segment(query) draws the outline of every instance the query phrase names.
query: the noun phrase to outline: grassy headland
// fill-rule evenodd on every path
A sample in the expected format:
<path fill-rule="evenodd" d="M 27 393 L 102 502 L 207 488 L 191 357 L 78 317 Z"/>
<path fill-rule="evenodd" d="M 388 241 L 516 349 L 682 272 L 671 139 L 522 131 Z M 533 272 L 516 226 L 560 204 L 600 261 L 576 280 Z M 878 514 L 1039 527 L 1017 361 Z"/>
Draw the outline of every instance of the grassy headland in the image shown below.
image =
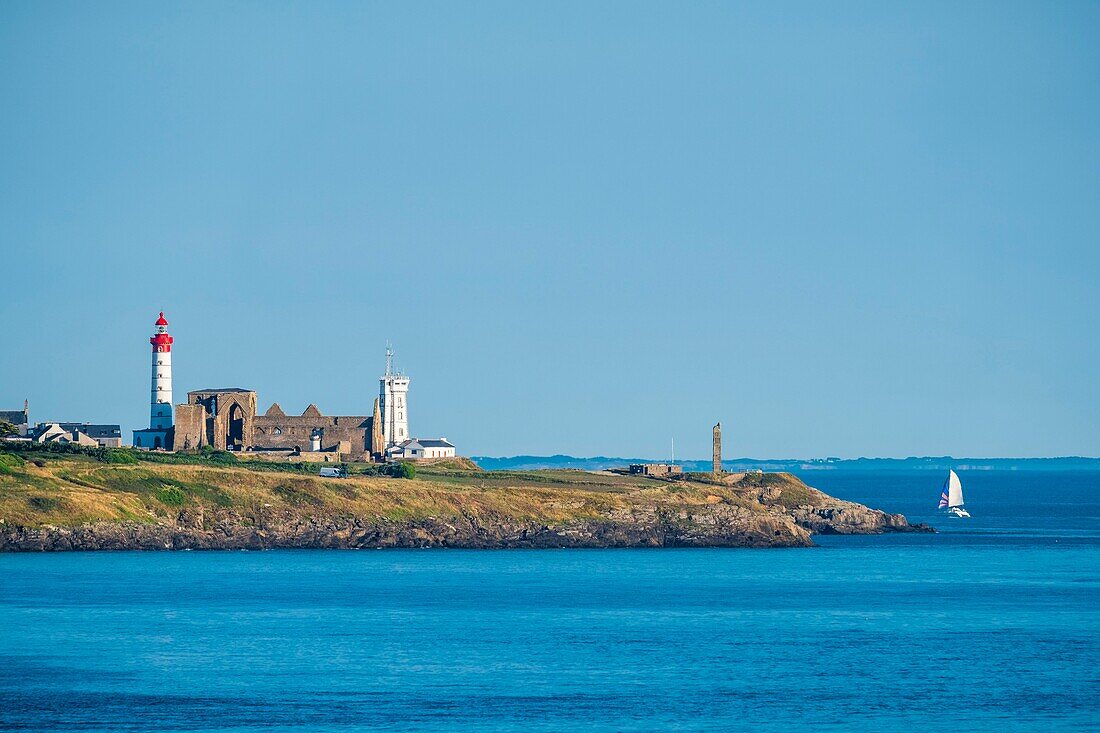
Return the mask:
<path fill-rule="evenodd" d="M 811 531 L 877 532 L 906 529 L 904 519 L 833 499 L 785 473 L 723 477 L 692 476 L 676 481 L 570 470 L 484 472 L 465 458 L 417 466 L 414 479 L 380 475 L 376 466 L 351 464 L 348 479 L 319 478 L 318 465 L 239 460 L 231 453 L 167 454 L 118 449 L 46 450 L 24 445 L 21 450 L 0 450 L 0 549 L 111 549 L 140 548 L 452 546 L 469 547 L 630 546 L 702 545 L 741 546 L 807 545 Z"/>

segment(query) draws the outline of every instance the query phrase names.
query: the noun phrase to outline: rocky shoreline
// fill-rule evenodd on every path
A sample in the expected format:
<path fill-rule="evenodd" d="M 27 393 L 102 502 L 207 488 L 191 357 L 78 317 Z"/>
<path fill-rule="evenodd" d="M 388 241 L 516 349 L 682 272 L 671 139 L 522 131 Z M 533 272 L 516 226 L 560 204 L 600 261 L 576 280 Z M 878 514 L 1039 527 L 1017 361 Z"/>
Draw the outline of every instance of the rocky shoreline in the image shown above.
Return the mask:
<path fill-rule="evenodd" d="M 364 475 L 332 480 L 278 464 L 235 460 L 213 465 L 201 455 L 176 455 L 171 463 L 144 462 L 127 453 L 102 455 L 0 454 L 0 552 L 127 550 L 211 550 L 419 548 L 508 549 L 512 548 L 809 547 L 815 534 L 870 534 L 934 530 L 884 512 L 828 496 L 789 474 L 692 474 L 663 479 L 612 472 L 555 471 L 485 472 L 467 461 L 422 466 L 415 478 Z"/>
<path fill-rule="evenodd" d="M 369 549 L 378 548 L 440 548 L 491 549 L 723 547 L 727 548 L 812 547 L 812 534 L 867 534 L 934 531 L 925 525 L 910 525 L 905 518 L 854 505 L 797 508 L 789 514 L 755 514 L 742 508 L 719 505 L 682 510 L 673 514 L 657 511 L 637 511 L 552 525 L 538 522 L 492 521 L 466 516 L 457 521 L 431 517 L 405 521 L 301 516 L 292 512 L 266 512 L 257 517 L 222 511 L 209 516 L 193 509 L 181 510 L 173 522 L 94 522 L 74 526 L 0 527 L 0 552 L 160 550 Z"/>

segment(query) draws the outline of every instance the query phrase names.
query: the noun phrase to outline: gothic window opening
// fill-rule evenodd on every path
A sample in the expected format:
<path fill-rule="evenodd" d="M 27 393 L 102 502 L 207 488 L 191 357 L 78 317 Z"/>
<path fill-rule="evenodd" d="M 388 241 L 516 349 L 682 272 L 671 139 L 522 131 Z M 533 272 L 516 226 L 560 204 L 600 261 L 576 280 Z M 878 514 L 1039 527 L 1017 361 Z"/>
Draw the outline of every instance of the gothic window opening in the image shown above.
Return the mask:
<path fill-rule="evenodd" d="M 244 428 L 244 412 L 239 404 L 234 403 L 230 409 L 227 424 L 226 446 L 230 449 L 239 449 L 243 448 Z"/>

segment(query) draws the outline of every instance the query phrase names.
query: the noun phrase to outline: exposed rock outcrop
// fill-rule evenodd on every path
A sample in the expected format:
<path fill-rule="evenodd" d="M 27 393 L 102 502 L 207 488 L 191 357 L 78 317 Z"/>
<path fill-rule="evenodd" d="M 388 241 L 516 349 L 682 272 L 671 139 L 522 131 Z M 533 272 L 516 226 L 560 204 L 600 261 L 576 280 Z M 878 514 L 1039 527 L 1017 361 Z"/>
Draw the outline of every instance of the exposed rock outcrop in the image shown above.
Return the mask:
<path fill-rule="evenodd" d="M 501 519 L 492 523 L 464 517 L 460 519 L 429 518 L 403 521 L 365 521 L 355 518 L 312 517 L 283 512 L 251 517 L 226 512 L 205 521 L 191 511 L 181 512 L 176 523 L 98 522 L 71 527 L 0 527 L 0 550 L 15 551 L 214 549 L 445 547 L 459 548 L 664 547 L 800 547 L 812 545 L 810 532 L 785 516 L 755 515 L 739 507 L 717 506 L 669 516 L 659 511 L 626 513 L 614 516 L 573 521 L 555 525 Z"/>
<path fill-rule="evenodd" d="M 837 502 L 827 506 L 800 506 L 790 510 L 791 517 L 801 526 L 816 534 L 878 534 L 888 532 L 933 532 L 932 528 L 924 524 L 910 524 L 902 514 L 890 514 L 857 504 L 845 502 Z"/>
<path fill-rule="evenodd" d="M 924 525 L 911 525 L 901 516 L 846 503 L 835 506 L 794 508 L 788 516 L 776 513 L 760 514 L 726 504 L 686 509 L 670 515 L 654 508 L 552 525 L 546 523 L 433 518 L 399 521 L 303 516 L 287 512 L 250 517 L 228 512 L 205 518 L 201 509 L 180 511 L 177 523 L 97 522 L 71 527 L 0 527 L 0 551 L 213 549 L 450 547 L 454 548 L 671 547 L 811 547 L 811 534 L 874 534 L 886 532 L 932 531 Z"/>

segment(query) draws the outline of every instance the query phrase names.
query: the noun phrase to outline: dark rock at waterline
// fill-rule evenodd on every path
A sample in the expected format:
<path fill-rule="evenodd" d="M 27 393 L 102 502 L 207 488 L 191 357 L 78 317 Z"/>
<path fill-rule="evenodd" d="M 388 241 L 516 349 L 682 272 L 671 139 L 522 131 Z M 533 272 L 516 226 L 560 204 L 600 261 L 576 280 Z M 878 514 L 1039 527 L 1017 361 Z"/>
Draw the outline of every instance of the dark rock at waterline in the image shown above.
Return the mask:
<path fill-rule="evenodd" d="M 0 528 L 0 551 L 28 551 L 199 549 L 352 548 L 401 548 L 444 547 L 481 549 L 591 547 L 787 547 L 810 546 L 809 533 L 791 522 L 766 519 L 747 525 L 730 526 L 719 522 L 631 522 L 611 519 L 572 522 L 556 526 L 533 522 L 525 523 L 472 524 L 431 518 L 404 522 L 364 522 L 349 520 L 303 518 L 284 522 L 266 522 L 265 526 L 219 521 L 206 529 L 179 525 L 99 522 L 72 527 Z"/>
<path fill-rule="evenodd" d="M 254 517 L 226 511 L 214 516 L 190 509 L 180 512 L 175 522 L 97 522 L 69 527 L 0 527 L 0 551 L 136 550 L 322 548 L 340 549 L 445 547 L 478 549 L 541 548 L 738 547 L 750 548 L 812 546 L 811 534 L 871 534 L 889 532 L 935 531 L 924 525 L 910 525 L 902 515 L 893 515 L 853 504 L 841 503 L 826 507 L 798 507 L 786 513 L 759 514 L 734 505 L 721 504 L 687 508 L 671 514 L 652 507 L 616 513 L 604 518 L 571 521 L 560 525 L 504 520 L 489 522 L 472 518 L 428 518 L 402 521 L 364 520 L 353 517 L 304 516 L 289 512 L 266 512 Z"/>
<path fill-rule="evenodd" d="M 828 506 L 801 506 L 790 510 L 791 516 L 798 525 L 807 529 L 816 534 L 879 534 L 889 532 L 935 532 L 934 528 L 926 524 L 910 524 L 902 514 L 890 514 L 857 504 L 845 502 L 837 502 Z"/>

